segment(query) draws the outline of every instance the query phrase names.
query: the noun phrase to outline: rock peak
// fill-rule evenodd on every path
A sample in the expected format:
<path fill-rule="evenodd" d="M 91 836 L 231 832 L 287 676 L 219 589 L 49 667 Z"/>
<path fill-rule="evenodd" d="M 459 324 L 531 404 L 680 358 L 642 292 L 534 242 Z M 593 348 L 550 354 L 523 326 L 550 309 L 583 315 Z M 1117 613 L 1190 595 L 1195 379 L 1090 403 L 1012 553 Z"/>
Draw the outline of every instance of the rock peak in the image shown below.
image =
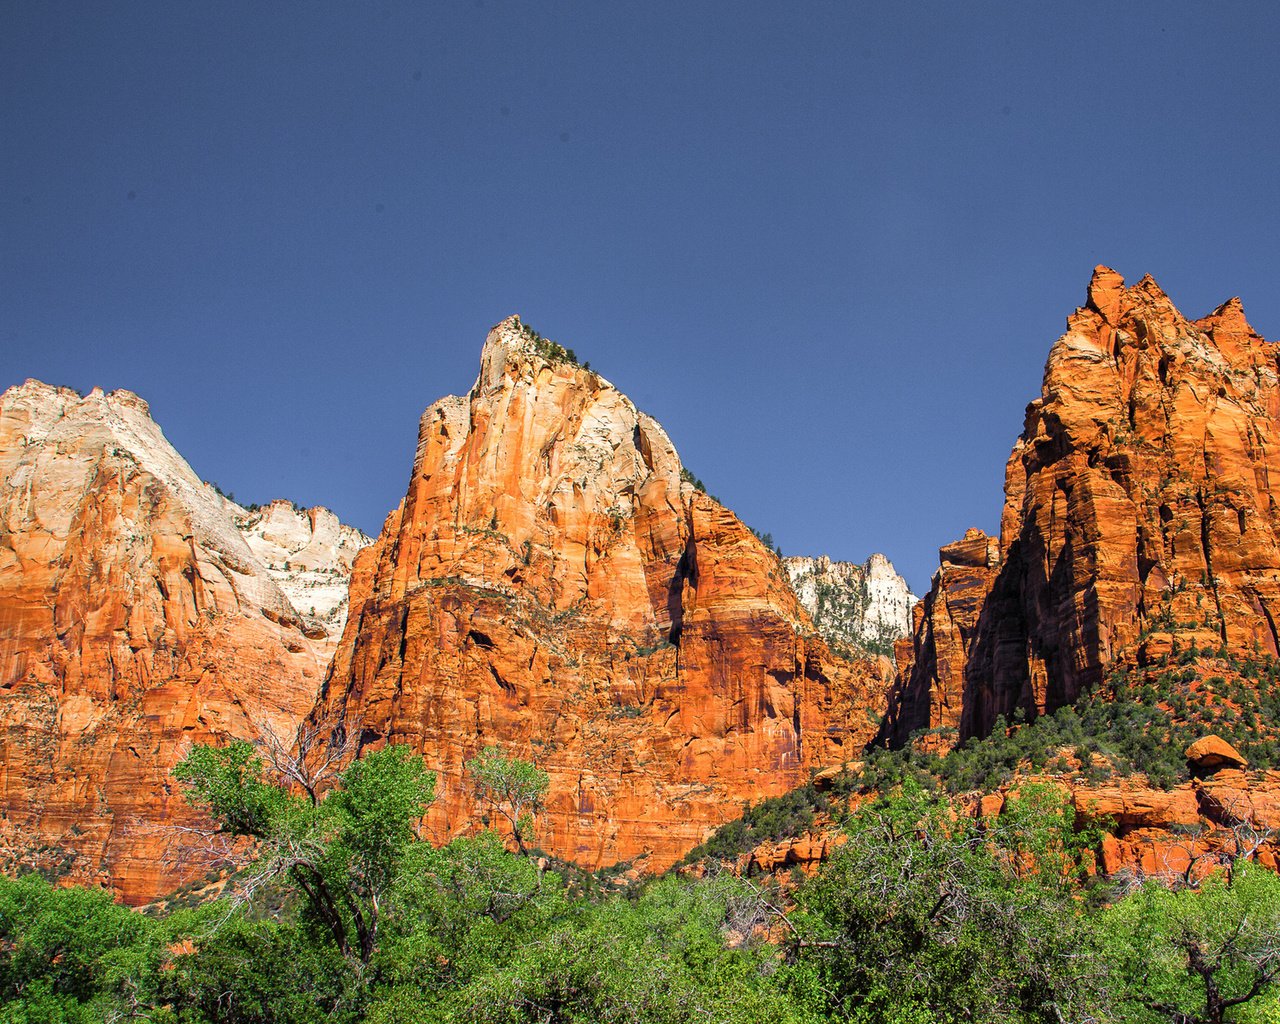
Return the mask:
<path fill-rule="evenodd" d="M 591 868 L 639 858 L 652 871 L 670 867 L 743 802 L 786 792 L 868 740 L 875 728 L 863 708 L 883 708 L 888 662 L 853 661 L 833 656 L 789 585 L 777 557 L 728 510 L 682 479 L 677 451 L 661 427 L 563 348 L 512 316 L 493 327 L 485 341 L 480 382 L 467 397 L 438 401 L 422 420 L 409 490 L 353 577 L 350 618 L 314 721 L 325 724 L 359 712 L 362 742 L 410 742 L 442 780 L 460 779 L 474 751 L 494 742 L 522 757 L 540 757 L 550 780 L 542 840 L 547 850 Z M 481 810 L 464 786 L 449 784 L 427 821 L 442 837 L 479 825 Z"/>
<path fill-rule="evenodd" d="M 477 386 L 481 388 L 488 388 L 500 381 L 512 353 L 523 349 L 525 341 L 522 323 L 518 315 L 512 314 L 493 326 L 488 332 L 481 352 L 480 371 Z"/>
<path fill-rule="evenodd" d="M 518 314 L 513 314 L 500 321 L 491 328 L 486 336 L 484 348 L 501 347 L 522 349 L 527 347 L 527 328 Z"/>
<path fill-rule="evenodd" d="M 22 383 L 8 388 L 0 396 L 5 401 L 51 404 L 61 402 L 66 407 L 87 401 L 98 402 L 110 407 L 125 407 L 139 411 L 145 418 L 151 419 L 149 404 L 134 392 L 124 389 L 117 389 L 108 393 L 100 386 L 93 387 L 87 395 L 71 387 L 51 385 L 34 378 L 28 378 Z"/>
<path fill-rule="evenodd" d="M 545 337 L 521 319 L 518 314 L 513 314 L 491 327 L 482 350 L 480 375 L 477 383 L 483 390 L 497 385 L 513 363 L 527 367 L 564 366 L 575 368 L 579 366 L 573 351 Z"/>
<path fill-rule="evenodd" d="M 1087 305 L 1110 323 L 1114 323 L 1119 315 L 1124 286 L 1124 277 L 1117 272 L 1103 265 L 1098 265 L 1093 271 L 1088 289 Z"/>
<path fill-rule="evenodd" d="M 109 882 L 126 902 L 147 902 L 202 874 L 212 851 L 158 825 L 193 825 L 193 810 L 170 801 L 171 770 L 192 744 L 256 738 L 266 729 L 288 737 L 313 704 L 345 610 L 346 579 L 362 538 L 328 518 L 296 514 L 293 534 L 278 540 L 249 537 L 235 518 L 249 515 L 201 481 L 132 392 L 94 390 L 90 395 L 29 381 L 0 395 L 0 676 L 5 695 L 0 742 L 0 843 L 38 849 L 36 864 L 62 863 L 77 882 Z M 275 566 L 254 551 L 257 538 L 278 555 Z M 269 527 L 284 533 L 276 515 Z"/>
<path fill-rule="evenodd" d="M 48 384 L 35 378 L 27 378 L 23 383 L 14 385 L 0 393 L 0 399 L 11 401 L 22 399 L 29 400 L 58 397 L 70 400 L 80 400 L 83 396 L 73 388 Z"/>
<path fill-rule="evenodd" d="M 1172 307 L 1172 303 L 1168 295 L 1150 273 L 1144 275 L 1135 287 L 1136 290 L 1140 290 L 1150 299 L 1166 303 Z"/>
<path fill-rule="evenodd" d="M 875 552 L 863 564 L 835 561 L 828 556 L 783 558 L 783 562 L 796 595 L 819 631 L 834 647 L 870 654 L 891 654 L 894 642 L 909 635 L 911 630 L 911 610 L 917 599 L 885 555 Z"/>
<path fill-rule="evenodd" d="M 1246 317 L 1241 299 L 1237 296 L 1230 298 L 1197 323 L 1201 326 L 1236 334 L 1260 337 L 1257 331 L 1251 326 Z"/>
<path fill-rule="evenodd" d="M 1108 267 L 1097 267 L 1090 282 L 1088 306 L 1077 311 L 1049 353 L 1040 396 L 1031 404 L 1006 466 L 1000 541 L 973 530 L 940 551 L 942 565 L 917 612 L 911 651 L 891 713 L 894 737 L 905 739 L 915 728 L 957 728 L 959 738 L 988 735 L 1002 715 L 1050 713 L 1105 684 L 1114 665 L 1146 666 L 1180 642 L 1183 649 L 1280 652 L 1280 520 L 1275 465 L 1280 384 L 1275 374 L 1276 351 L 1253 334 L 1236 299 L 1197 322 L 1188 321 L 1149 274 L 1130 288 Z"/>
<path fill-rule="evenodd" d="M 132 408 L 148 418 L 152 418 L 149 404 L 137 394 L 127 389 L 116 389 L 106 395 L 107 401 L 117 405 Z"/>

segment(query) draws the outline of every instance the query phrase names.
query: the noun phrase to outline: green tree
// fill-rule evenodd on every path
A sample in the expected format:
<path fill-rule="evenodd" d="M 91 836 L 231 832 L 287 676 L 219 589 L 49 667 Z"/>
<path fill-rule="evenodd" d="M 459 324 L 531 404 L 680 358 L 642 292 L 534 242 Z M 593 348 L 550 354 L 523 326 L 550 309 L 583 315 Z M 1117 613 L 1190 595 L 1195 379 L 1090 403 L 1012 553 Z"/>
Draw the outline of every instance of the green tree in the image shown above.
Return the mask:
<path fill-rule="evenodd" d="M 269 777 L 262 760 L 248 743 L 236 741 L 223 748 L 197 747 L 174 771 L 175 776 L 188 785 L 191 802 L 204 808 L 223 832 L 255 839 L 254 862 L 242 878 L 240 896 L 245 901 L 268 885 L 282 881 L 302 898 L 305 916 L 321 925 L 343 956 L 352 955 L 366 965 L 375 952 L 384 902 L 406 853 L 416 839 L 415 826 L 434 795 L 435 778 L 405 746 L 390 746 L 363 756 L 337 776 L 337 786 L 321 798 L 312 793 L 290 792 L 282 779 Z"/>
<path fill-rule="evenodd" d="M 529 762 L 505 756 L 500 747 L 491 745 L 484 748 L 478 756 L 466 762 L 466 770 L 473 780 L 477 795 L 508 821 L 519 853 L 527 853 L 526 841 L 532 837 L 533 819 L 542 806 L 549 784 L 549 775 Z"/>
<path fill-rule="evenodd" d="M 1033 788 L 1022 794 L 1027 807 L 991 821 L 956 816 L 948 803 L 908 780 L 898 793 L 867 807 L 850 819 L 849 836 L 817 876 L 798 890 L 799 913 L 791 920 L 791 989 L 801 1001 L 823 1014 L 869 1021 L 1054 1021 L 1073 1019 L 1103 999 L 1100 954 L 1069 876 L 1079 849 L 1062 794 Z"/>
<path fill-rule="evenodd" d="M 34 873 L 13 880 L 0 875 L 0 1021 L 11 1024 L 58 1021 L 85 1022 L 136 1017 L 155 1004 L 159 965 L 164 957 L 169 932 L 160 923 L 114 903 L 109 892 L 97 889 L 55 887 Z"/>
<path fill-rule="evenodd" d="M 449 1006 L 455 992 L 509 963 L 517 950 L 539 942 L 571 919 L 572 913 L 561 878 L 538 868 L 530 859 L 508 852 L 498 834 L 487 830 L 478 836 L 458 838 L 439 850 L 424 842 L 413 847 L 388 901 L 395 909 L 386 919 L 380 951 L 372 963 L 379 983 L 374 1002 L 388 1020 L 407 1013 L 429 993 L 436 1002 Z"/>
<path fill-rule="evenodd" d="M 671 877 L 651 884 L 635 902 L 617 897 L 583 908 L 565 924 L 512 950 L 506 961 L 461 990 L 456 997 L 453 1019 L 471 1024 L 668 1024 L 769 1024 L 807 1020 L 775 985 L 776 955 L 768 943 L 730 942 L 730 904 L 744 893 L 738 880 L 725 876 L 693 882 Z"/>
<path fill-rule="evenodd" d="M 1155 880 L 1108 909 L 1104 914 L 1105 931 L 1111 938 L 1110 952 L 1121 971 L 1129 1019 L 1138 1022 L 1176 1021 L 1182 1024 L 1221 1024 L 1250 1021 L 1271 1023 L 1280 1019 L 1280 877 L 1269 871 L 1241 861 L 1229 872 L 1217 871 L 1196 888 L 1173 889 Z"/>
<path fill-rule="evenodd" d="M 356 1020 L 361 1002 L 362 972 L 351 958 L 344 956 L 331 942 L 314 940 L 314 933 L 288 912 L 276 916 L 237 914 L 226 917 L 224 909 L 213 928 L 201 929 L 194 949 L 174 958 L 173 969 L 163 974 L 163 994 L 185 1024 L 205 1021 L 229 1024 L 330 1024 Z"/>

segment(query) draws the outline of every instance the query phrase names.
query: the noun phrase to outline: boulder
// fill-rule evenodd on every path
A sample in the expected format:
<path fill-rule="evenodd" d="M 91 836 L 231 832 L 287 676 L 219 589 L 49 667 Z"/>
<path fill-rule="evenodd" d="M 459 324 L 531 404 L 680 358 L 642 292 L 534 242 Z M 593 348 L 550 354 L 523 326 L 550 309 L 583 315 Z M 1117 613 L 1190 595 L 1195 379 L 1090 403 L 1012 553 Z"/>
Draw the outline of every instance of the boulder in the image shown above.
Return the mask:
<path fill-rule="evenodd" d="M 1193 771 L 1200 773 L 1214 772 L 1223 768 L 1243 768 L 1247 766 L 1247 760 L 1229 743 L 1217 735 L 1207 735 L 1194 742 L 1187 748 L 1185 755 L 1189 765 Z"/>

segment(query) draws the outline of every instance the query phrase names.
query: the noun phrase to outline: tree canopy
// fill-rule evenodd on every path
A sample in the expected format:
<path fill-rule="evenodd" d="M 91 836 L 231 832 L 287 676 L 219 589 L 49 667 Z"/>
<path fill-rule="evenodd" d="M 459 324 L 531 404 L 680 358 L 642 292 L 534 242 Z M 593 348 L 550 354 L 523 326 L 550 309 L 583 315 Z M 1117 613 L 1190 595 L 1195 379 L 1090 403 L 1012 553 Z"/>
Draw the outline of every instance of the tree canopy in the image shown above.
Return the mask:
<path fill-rule="evenodd" d="M 370 752 L 334 775 L 329 786 L 309 786 L 247 744 L 195 749 L 177 772 L 220 836 L 236 838 L 245 856 L 222 895 L 193 909 L 143 913 L 119 906 L 102 890 L 60 888 L 36 875 L 0 879 L 0 1024 L 143 1020 L 164 1024 L 559 1023 L 959 1024 L 964 1023 L 1273 1024 L 1280 1019 L 1280 878 L 1241 859 L 1203 880 L 1158 879 L 1129 892 L 1088 872 L 1097 835 L 1080 829 L 1060 790 L 1028 785 L 1011 794 L 998 817 L 968 818 L 909 780 L 857 810 L 845 822 L 846 839 L 812 877 L 742 879 L 706 863 L 692 873 L 577 887 L 493 830 L 432 847 L 416 831 L 436 783 L 420 759 L 401 746 Z M 492 749 L 468 764 L 470 783 L 509 825 L 539 805 L 546 775 Z"/>

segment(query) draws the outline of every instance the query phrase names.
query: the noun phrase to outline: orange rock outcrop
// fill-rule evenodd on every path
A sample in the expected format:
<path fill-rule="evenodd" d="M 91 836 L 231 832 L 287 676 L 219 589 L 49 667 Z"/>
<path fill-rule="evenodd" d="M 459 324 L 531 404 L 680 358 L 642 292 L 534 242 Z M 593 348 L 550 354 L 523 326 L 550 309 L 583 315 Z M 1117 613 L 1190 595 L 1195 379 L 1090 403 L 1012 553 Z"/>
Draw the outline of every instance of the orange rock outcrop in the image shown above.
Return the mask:
<path fill-rule="evenodd" d="M 1231 769 L 1183 784 L 1168 792 L 1146 787 L 1140 778 L 1101 786 L 1072 786 L 1072 801 L 1079 820 L 1101 821 L 1111 826 L 1100 842 L 1099 869 L 1109 876 L 1128 874 L 1138 878 L 1183 876 L 1196 879 L 1237 857 L 1247 857 L 1276 871 L 1280 843 L 1280 771 L 1247 772 Z"/>
<path fill-rule="evenodd" d="M 972 793 L 955 798 L 956 813 L 965 816 L 997 819 L 1005 811 L 1010 795 L 1027 782 L 1052 786 L 1065 793 L 1079 827 L 1096 824 L 1104 827 L 1093 858 L 1094 869 L 1115 880 L 1178 879 L 1197 880 L 1241 856 L 1272 870 L 1280 869 L 1280 771 L 1218 770 L 1207 777 L 1194 779 L 1167 791 L 1150 786 L 1140 774 L 1096 785 L 1071 777 L 1018 777 L 991 794 Z M 783 873 L 798 869 L 813 874 L 849 835 L 825 816 L 808 832 L 793 838 L 767 842 L 740 856 L 729 867 L 738 874 Z"/>
<path fill-rule="evenodd" d="M 1280 604 L 1280 363 L 1276 347 L 1252 330 L 1235 298 L 1200 320 L 1187 321 L 1150 277 L 1128 288 L 1117 273 L 1100 266 L 1093 275 L 1086 304 L 1069 318 L 1066 332 L 1049 352 L 1041 396 L 1027 407 L 1025 426 L 1008 462 L 999 540 L 971 530 L 963 541 L 942 550 L 942 566 L 916 614 L 914 637 L 899 647 L 900 677 L 885 736 L 900 741 L 915 729 L 952 728 L 960 738 L 988 733 L 998 715 L 1050 710 L 1076 699 L 1119 661 L 1157 658 L 1177 642 L 1275 655 Z"/>
<path fill-rule="evenodd" d="M 193 743 L 256 736 L 264 726 L 288 736 L 313 704 L 333 645 L 323 629 L 301 618 L 235 526 L 244 512 L 201 481 L 169 445 L 141 399 L 128 392 L 80 394 L 30 381 L 0 395 L 0 853 L 12 866 L 37 865 L 79 881 L 111 884 L 127 902 L 142 903 L 200 876 L 217 857 L 205 839 L 182 829 L 196 822 L 168 772 Z"/>
<path fill-rule="evenodd" d="M 487 743 L 536 762 L 551 778 L 536 840 L 545 850 L 589 868 L 636 860 L 652 871 L 673 864 L 716 825 L 739 815 L 743 801 L 779 794 L 806 780 L 811 769 L 849 759 L 873 733 L 872 715 L 883 707 L 889 666 L 834 658 L 797 602 L 780 561 L 729 511 L 682 479 L 680 459 L 663 429 L 599 375 L 570 361 L 511 317 L 490 331 L 471 394 L 442 399 L 423 414 L 410 488 L 376 543 L 357 560 L 349 621 L 315 718 L 369 744 L 408 743 L 441 775 L 429 826 L 438 838 L 475 826 L 483 814 L 464 775 L 463 763 Z"/>
<path fill-rule="evenodd" d="M 1186 751 L 1187 761 L 1193 770 L 1201 772 L 1213 772 L 1222 767 L 1242 768 L 1247 766 L 1247 760 L 1229 743 L 1217 735 L 1207 735 L 1191 744 Z"/>

